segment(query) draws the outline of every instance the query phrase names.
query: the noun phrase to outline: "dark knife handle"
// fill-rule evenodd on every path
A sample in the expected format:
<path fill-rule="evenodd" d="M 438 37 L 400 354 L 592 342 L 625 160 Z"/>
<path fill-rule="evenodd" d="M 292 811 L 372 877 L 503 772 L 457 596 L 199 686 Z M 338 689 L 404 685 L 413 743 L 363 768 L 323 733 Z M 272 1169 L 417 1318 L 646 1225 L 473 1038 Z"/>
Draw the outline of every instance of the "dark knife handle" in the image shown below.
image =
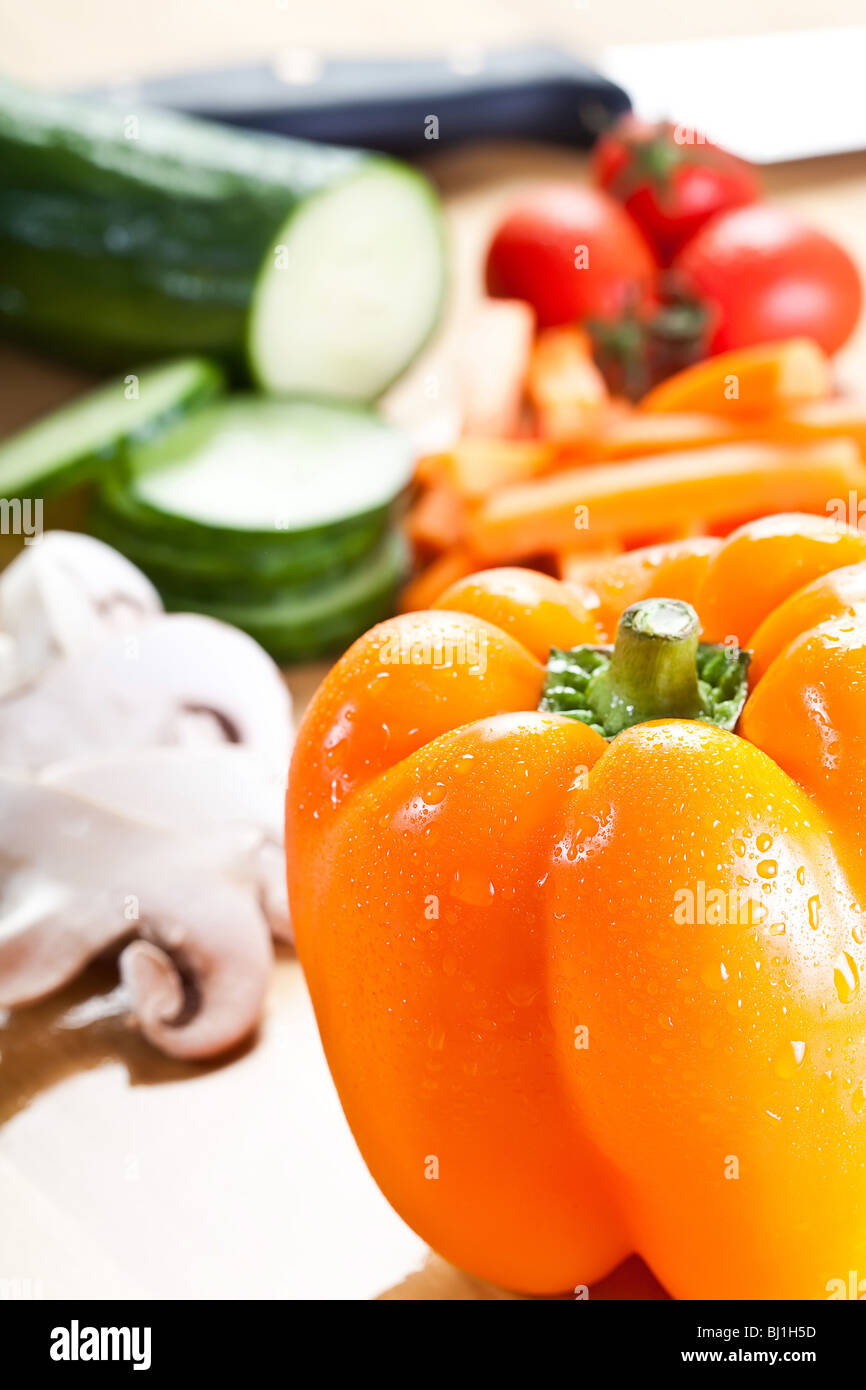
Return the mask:
<path fill-rule="evenodd" d="M 429 153 L 439 148 L 482 139 L 537 139 L 581 147 L 588 146 L 615 117 L 631 108 L 628 98 L 620 88 L 572 56 L 548 47 L 514 50 L 460 50 L 449 57 L 394 59 L 319 58 L 312 52 L 288 51 L 269 64 L 199 72 L 151 80 L 110 93 L 121 100 L 169 107 L 235 124 L 289 135 L 407 154 Z"/>

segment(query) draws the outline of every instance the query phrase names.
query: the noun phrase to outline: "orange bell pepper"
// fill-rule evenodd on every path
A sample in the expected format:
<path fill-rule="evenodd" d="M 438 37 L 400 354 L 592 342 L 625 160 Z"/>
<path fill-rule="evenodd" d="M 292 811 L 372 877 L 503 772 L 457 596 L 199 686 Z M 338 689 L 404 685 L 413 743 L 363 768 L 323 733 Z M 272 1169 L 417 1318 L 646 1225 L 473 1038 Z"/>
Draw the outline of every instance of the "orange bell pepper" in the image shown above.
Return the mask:
<path fill-rule="evenodd" d="M 440 555 L 411 579 L 401 592 L 397 606 L 399 611 L 408 611 L 433 607 L 443 592 L 458 580 L 470 574 L 478 567 L 478 563 L 468 550 L 456 546 Z"/>
<path fill-rule="evenodd" d="M 599 641 L 599 627 L 577 589 L 561 583 L 537 571 L 519 568 L 501 568 L 472 574 L 457 581 L 441 594 L 436 603 L 438 609 L 470 612 L 508 633 L 516 632 L 521 643 L 542 661 L 546 660 L 552 646 Z"/>
<path fill-rule="evenodd" d="M 541 1294 L 587 1286 L 636 1250 L 675 1298 L 826 1298 L 829 1282 L 866 1269 L 866 1049 L 859 987 L 866 971 L 866 868 L 860 840 L 866 805 L 866 537 L 842 527 L 822 540 L 813 518 L 785 521 L 749 524 L 706 555 L 691 605 L 666 596 L 644 599 L 623 612 L 613 654 L 594 643 L 538 660 L 545 643 L 572 643 L 576 610 L 568 589 L 478 576 L 451 596 L 457 608 L 403 615 L 373 628 L 340 660 L 317 693 L 298 733 L 287 798 L 288 877 L 296 935 L 331 1070 L 360 1149 L 389 1201 L 435 1249 L 470 1273 L 511 1289 Z M 762 649 L 762 671 L 745 703 L 744 651 L 696 646 L 703 614 Z"/>
<path fill-rule="evenodd" d="M 666 596 L 694 603 L 711 558 L 723 543 L 719 538 L 697 536 L 648 546 L 616 554 L 578 558 L 579 552 L 571 556 L 564 578 L 577 585 L 587 607 L 606 637 L 613 638 L 618 619 L 624 608 L 645 598 Z"/>

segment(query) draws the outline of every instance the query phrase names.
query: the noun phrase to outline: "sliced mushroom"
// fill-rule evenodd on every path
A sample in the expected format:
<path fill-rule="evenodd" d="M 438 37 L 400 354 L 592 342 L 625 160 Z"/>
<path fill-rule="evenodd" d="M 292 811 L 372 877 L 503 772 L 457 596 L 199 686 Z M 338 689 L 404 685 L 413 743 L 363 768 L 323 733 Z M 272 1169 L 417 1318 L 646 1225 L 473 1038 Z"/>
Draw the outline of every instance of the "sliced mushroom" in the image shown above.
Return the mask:
<path fill-rule="evenodd" d="M 222 745 L 208 748 L 156 748 L 66 762 L 46 768 L 41 781 L 84 796 L 108 810 L 123 814 L 132 806 L 137 817 L 183 833 L 199 834 L 237 829 L 257 836 L 253 849 L 261 906 L 275 939 L 291 942 L 283 851 L 283 816 L 285 768 L 269 769 L 245 747 Z"/>
<path fill-rule="evenodd" d="M 16 645 L 12 638 L 4 633 L 0 632 L 0 699 L 19 685 L 18 668 L 18 653 Z"/>
<path fill-rule="evenodd" d="M 67 658 L 88 650 L 110 631 L 128 631 L 163 610 L 159 595 L 148 579 L 122 555 L 100 541 L 86 535 L 62 531 L 49 531 L 17 556 L 0 577 L 0 629 L 11 643 L 14 658 L 0 663 L 0 694 L 35 680 L 55 659 Z"/>
<path fill-rule="evenodd" d="M 0 766 L 36 770 L 58 760 L 153 746 L 226 743 L 242 744 L 269 764 L 287 767 L 291 735 L 291 706 L 289 694 L 273 661 L 254 640 L 235 628 L 200 615 L 177 614 L 152 617 L 133 632 L 108 635 L 83 652 L 52 663 L 37 684 L 0 699 Z"/>
<path fill-rule="evenodd" d="M 120 555 L 90 537 L 51 531 L 16 560 L 0 578 L 0 767 L 0 915 L 0 1006 L 22 1005 L 61 987 L 103 949 L 133 936 L 120 957 L 121 973 L 140 1026 L 152 1044 L 177 1057 L 207 1057 L 231 1047 L 254 1028 L 262 1007 L 272 955 L 267 926 L 280 938 L 290 939 L 282 856 L 282 790 L 291 742 L 291 702 L 278 670 L 259 645 L 234 628 L 197 615 L 165 616 L 151 583 Z M 41 772 L 38 782 L 23 773 Z"/>
<path fill-rule="evenodd" d="M 253 1030 L 261 1013 L 272 959 L 270 936 L 259 904 L 254 836 L 234 832 L 196 837 L 112 811 L 59 787 L 0 772 L 0 1006 L 11 1007 L 33 1001 L 62 986 L 102 950 L 132 934 L 139 937 L 122 952 L 121 970 L 139 1026 L 151 1043 L 172 1056 L 190 1059 L 206 1058 L 237 1044 Z"/>

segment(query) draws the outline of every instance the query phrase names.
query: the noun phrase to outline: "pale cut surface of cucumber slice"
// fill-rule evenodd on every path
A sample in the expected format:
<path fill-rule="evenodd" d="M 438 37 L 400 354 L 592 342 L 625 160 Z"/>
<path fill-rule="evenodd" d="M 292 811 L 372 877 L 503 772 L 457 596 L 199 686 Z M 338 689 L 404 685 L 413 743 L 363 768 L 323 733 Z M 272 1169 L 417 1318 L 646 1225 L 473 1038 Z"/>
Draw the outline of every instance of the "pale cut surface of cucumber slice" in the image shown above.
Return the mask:
<path fill-rule="evenodd" d="M 160 432 L 189 410 L 199 406 L 223 388 L 222 370 L 207 359 L 185 358 L 120 377 L 53 411 L 0 444 L 0 496 L 9 498 L 35 494 L 42 496 L 92 478 L 128 442 Z"/>
<path fill-rule="evenodd" d="M 328 526 L 388 506 L 407 484 L 412 472 L 412 450 L 406 438 L 367 410 L 312 401 L 263 399 L 246 396 L 218 402 L 197 412 L 168 436 L 134 454 L 130 493 L 143 504 L 165 515 L 223 529 L 290 532 Z"/>
<path fill-rule="evenodd" d="M 248 331 L 248 353 L 252 376 L 265 391 L 329 396 L 362 402 L 377 398 L 410 362 L 433 330 L 445 292 L 444 238 L 440 214 L 429 185 L 415 172 L 384 160 L 371 162 L 357 176 L 304 201 L 279 230 L 254 292 Z"/>

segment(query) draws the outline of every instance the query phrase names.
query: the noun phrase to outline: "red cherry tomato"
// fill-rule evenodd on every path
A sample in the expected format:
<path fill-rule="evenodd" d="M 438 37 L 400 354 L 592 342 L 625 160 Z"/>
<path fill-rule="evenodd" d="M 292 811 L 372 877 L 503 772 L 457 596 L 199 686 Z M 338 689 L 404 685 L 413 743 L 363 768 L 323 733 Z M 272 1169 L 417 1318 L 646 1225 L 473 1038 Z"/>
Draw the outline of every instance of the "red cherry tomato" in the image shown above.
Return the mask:
<path fill-rule="evenodd" d="M 651 289 L 656 268 L 649 247 L 630 219 L 613 199 L 591 188 L 568 184 L 551 184 L 529 192 L 514 205 L 496 231 L 488 252 L 486 274 L 488 291 L 493 295 L 527 300 L 535 309 L 539 327 L 548 327 L 590 317 L 605 319 L 618 315 L 628 305 L 644 301 Z"/>
<path fill-rule="evenodd" d="M 674 264 L 693 291 L 713 305 L 718 313 L 710 351 L 718 352 L 791 336 L 810 336 L 831 354 L 847 340 L 859 317 L 863 292 L 858 270 L 845 250 L 825 234 L 802 224 L 784 210 L 761 203 L 714 218 L 684 249 Z"/>
<path fill-rule="evenodd" d="M 762 196 L 759 178 L 751 166 L 705 139 L 700 133 L 668 123 L 651 124 L 627 115 L 599 140 L 592 159 L 596 182 L 622 203 L 653 248 L 660 264 L 667 267 L 676 254 L 712 216 L 754 202 Z"/>

